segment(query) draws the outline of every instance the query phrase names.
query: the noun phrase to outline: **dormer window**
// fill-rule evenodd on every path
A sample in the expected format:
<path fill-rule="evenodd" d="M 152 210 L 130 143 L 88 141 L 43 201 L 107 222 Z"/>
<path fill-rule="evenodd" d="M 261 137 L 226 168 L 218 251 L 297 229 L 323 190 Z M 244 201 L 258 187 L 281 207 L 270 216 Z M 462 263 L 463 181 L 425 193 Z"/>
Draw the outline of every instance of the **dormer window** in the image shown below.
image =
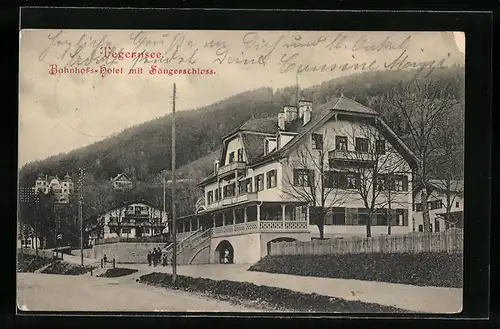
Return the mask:
<path fill-rule="evenodd" d="M 239 162 L 243 162 L 243 148 L 239 148 L 237 152 L 237 161 Z"/>
<path fill-rule="evenodd" d="M 233 163 L 234 161 L 235 155 L 234 151 L 230 153 L 229 156 L 229 163 Z"/>
<path fill-rule="evenodd" d="M 347 151 L 347 137 L 345 136 L 336 136 L 335 141 L 336 146 L 336 150 L 341 151 Z"/>
<path fill-rule="evenodd" d="M 321 134 L 313 133 L 312 136 L 312 148 L 318 150 L 324 149 L 323 148 L 323 135 Z"/>
<path fill-rule="evenodd" d="M 385 140 L 377 140 L 376 143 L 376 153 L 382 155 L 384 155 L 386 152 L 386 147 Z"/>

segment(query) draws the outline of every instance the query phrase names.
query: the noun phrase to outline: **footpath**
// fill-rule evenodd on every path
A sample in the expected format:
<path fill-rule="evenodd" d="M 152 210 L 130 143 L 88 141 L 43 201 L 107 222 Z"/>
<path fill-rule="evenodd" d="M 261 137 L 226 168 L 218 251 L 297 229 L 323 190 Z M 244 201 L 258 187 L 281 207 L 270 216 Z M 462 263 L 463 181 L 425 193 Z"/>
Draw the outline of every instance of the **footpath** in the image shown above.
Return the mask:
<path fill-rule="evenodd" d="M 293 290 L 302 293 L 312 293 L 350 300 L 355 300 L 400 308 L 413 312 L 447 314 L 460 312 L 462 307 L 462 289 L 458 288 L 432 287 L 425 287 L 391 283 L 355 280 L 311 277 L 248 271 L 250 264 L 210 264 L 206 265 L 190 265 L 178 266 L 177 274 L 187 276 L 205 278 L 216 280 L 226 280 L 253 283 L 257 285 L 262 285 Z M 139 270 L 133 276 L 137 278 L 144 274 L 155 272 L 172 273 L 172 266 L 159 266 L 155 267 L 144 264 L 117 264 L 117 267 L 131 268 Z"/>

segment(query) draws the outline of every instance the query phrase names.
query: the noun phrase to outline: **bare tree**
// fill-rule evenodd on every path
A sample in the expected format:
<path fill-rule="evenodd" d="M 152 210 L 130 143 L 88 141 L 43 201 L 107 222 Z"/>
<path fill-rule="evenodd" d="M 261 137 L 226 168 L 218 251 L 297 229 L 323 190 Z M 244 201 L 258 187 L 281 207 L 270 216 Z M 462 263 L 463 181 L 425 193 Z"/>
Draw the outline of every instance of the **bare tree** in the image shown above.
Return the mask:
<path fill-rule="evenodd" d="M 326 216 L 332 208 L 344 202 L 346 194 L 344 190 L 337 188 L 334 183 L 333 176 L 334 172 L 330 169 L 329 165 L 328 156 L 330 151 L 334 150 L 334 144 L 331 139 L 323 140 L 323 135 L 317 134 L 313 134 L 313 145 L 306 143 L 299 146 L 295 153 L 280 161 L 284 167 L 282 184 L 283 182 L 282 192 L 293 199 L 310 206 L 311 223 L 315 224 L 318 228 L 321 240 L 324 238 L 324 228 Z"/>
<path fill-rule="evenodd" d="M 438 147 L 436 141 L 437 135 L 441 128 L 441 124 L 448 114 L 458 103 L 456 96 L 456 84 L 429 76 L 423 79 L 415 79 L 409 82 L 402 82 L 397 86 L 389 91 L 382 99 L 382 103 L 391 110 L 399 114 L 402 124 L 402 138 L 417 157 L 419 162 L 416 177 L 416 183 L 422 187 L 421 198 L 422 199 L 424 232 L 431 232 L 428 202 L 428 198 L 431 188 L 429 182 L 432 177 L 432 158 Z"/>
<path fill-rule="evenodd" d="M 408 209 L 408 202 L 401 202 L 402 197 L 408 198 L 408 176 L 411 172 L 410 166 L 397 150 L 387 143 L 380 130 L 387 129 L 378 119 L 369 119 L 347 125 L 335 133 L 339 140 L 336 151 L 330 156 L 332 160 L 332 167 L 337 170 L 337 185 L 351 191 L 351 200 L 357 200 L 361 202 L 366 210 L 365 214 L 366 236 L 371 237 L 371 226 L 377 219 L 378 214 L 386 217 L 389 235 L 391 232 L 391 224 L 394 224 L 393 207 L 398 205 Z"/>
<path fill-rule="evenodd" d="M 456 220 L 450 215 L 452 207 L 455 203 L 456 198 L 462 196 L 464 187 L 463 180 L 463 127 L 463 121 L 461 117 L 461 108 L 457 106 L 445 119 L 441 124 L 441 128 L 437 134 L 435 141 L 437 145 L 437 154 L 435 157 L 434 173 L 435 179 L 431 181 L 433 186 L 444 194 L 445 200 L 444 204 L 446 211 L 444 218 L 447 229 Z"/>

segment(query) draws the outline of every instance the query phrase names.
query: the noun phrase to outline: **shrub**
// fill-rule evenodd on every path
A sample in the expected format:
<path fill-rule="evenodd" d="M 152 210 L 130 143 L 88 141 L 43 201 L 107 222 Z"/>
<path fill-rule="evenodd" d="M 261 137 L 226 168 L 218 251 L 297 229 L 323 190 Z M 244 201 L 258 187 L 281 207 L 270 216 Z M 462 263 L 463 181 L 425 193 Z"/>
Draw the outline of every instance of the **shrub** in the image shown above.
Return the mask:
<path fill-rule="evenodd" d="M 82 266 L 68 263 L 60 261 L 56 261 L 51 265 L 43 270 L 41 273 L 48 274 L 71 275 L 81 275 L 87 273 L 91 271 L 91 267 L 87 266 Z"/>
<path fill-rule="evenodd" d="M 34 272 L 39 269 L 53 262 L 54 260 L 50 258 L 44 258 L 39 256 L 23 254 L 24 255 L 18 254 L 18 272 Z"/>
<path fill-rule="evenodd" d="M 205 278 L 195 278 L 178 275 L 175 285 L 172 282 L 171 274 L 159 273 L 150 273 L 140 277 L 139 282 L 174 289 L 203 294 L 217 299 L 244 302 L 252 302 L 257 304 L 262 307 L 269 307 L 277 309 L 302 312 L 313 312 L 330 313 L 334 312 L 367 313 L 375 312 L 380 313 L 403 313 L 408 311 L 392 307 L 357 301 L 348 301 L 343 299 L 315 294 L 306 294 L 287 289 L 265 286 L 261 286 L 246 282 L 240 282 L 224 280 L 213 280 Z"/>
<path fill-rule="evenodd" d="M 423 286 L 462 287 L 463 282 L 463 263 L 461 254 L 433 253 L 421 253 L 417 254 L 401 253 L 395 254 L 373 253 L 367 254 L 311 255 L 295 255 L 267 256 L 249 268 L 250 271 L 255 271 L 305 276 L 351 279 L 387 282 Z"/>
<path fill-rule="evenodd" d="M 100 277 L 109 277 L 107 278 L 115 277 L 119 277 L 129 275 L 138 271 L 139 270 L 134 269 L 124 268 L 111 268 L 113 269 L 109 269 L 104 273 L 100 275 L 97 276 Z"/>

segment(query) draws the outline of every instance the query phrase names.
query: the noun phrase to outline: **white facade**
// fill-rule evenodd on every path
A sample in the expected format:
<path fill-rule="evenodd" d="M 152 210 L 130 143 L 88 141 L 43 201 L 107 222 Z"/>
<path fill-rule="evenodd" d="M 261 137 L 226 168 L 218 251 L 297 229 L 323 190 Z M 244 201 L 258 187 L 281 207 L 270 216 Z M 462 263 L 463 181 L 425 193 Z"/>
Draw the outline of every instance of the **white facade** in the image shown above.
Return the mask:
<path fill-rule="evenodd" d="M 90 237 L 91 243 L 97 239 L 104 239 L 120 237 L 126 237 L 130 238 L 155 236 L 161 234 L 166 226 L 167 218 L 162 211 L 148 204 L 142 203 L 132 203 L 122 207 L 112 209 L 98 216 L 99 230 L 93 229 Z"/>
<path fill-rule="evenodd" d="M 445 230 L 448 227 L 453 227 L 454 223 L 446 223 L 444 217 L 439 215 L 443 215 L 447 213 L 447 209 L 448 207 L 451 213 L 463 212 L 464 206 L 464 202 L 462 190 L 446 192 L 440 189 L 434 189 L 428 196 L 428 203 L 430 222 L 433 233 Z M 415 196 L 415 210 L 413 214 L 414 224 L 414 231 L 423 231 L 423 214 L 421 196 L 421 190 Z M 450 204 L 448 205 L 448 199 L 447 195 L 449 195 L 449 200 Z"/>
<path fill-rule="evenodd" d="M 127 190 L 132 188 L 133 186 L 133 182 L 126 174 L 122 173 L 120 174 L 119 174 L 115 177 L 111 179 L 111 183 L 112 183 L 115 190 Z"/>
<path fill-rule="evenodd" d="M 74 184 L 71 177 L 67 174 L 62 180 L 57 177 L 48 177 L 47 175 L 38 177 L 33 188 L 37 193 L 42 192 L 46 194 L 50 191 L 53 191 L 56 197 L 57 203 L 69 203 L 69 197 L 74 191 Z"/>
<path fill-rule="evenodd" d="M 373 204 L 377 214 L 372 218 L 371 231 L 372 235 L 385 234 L 405 234 L 414 230 L 412 203 L 412 167 L 410 163 L 412 155 L 402 154 L 408 150 L 386 125 L 384 131 L 376 124 L 378 115 L 373 111 L 365 108 L 359 104 L 347 99 L 346 104 L 351 104 L 357 108 L 349 113 L 345 107 L 334 116 L 323 110 L 322 114 L 326 113 L 325 120 L 320 122 L 310 102 L 305 102 L 295 125 L 300 127 L 294 131 L 286 131 L 283 121 L 284 115 L 280 115 L 276 122 L 278 129 L 274 132 L 259 128 L 254 132 L 245 130 L 249 125 L 245 124 L 240 131 L 227 136 L 224 143 L 223 160 L 215 166 L 213 178 L 201 182 L 204 189 L 205 211 L 210 212 L 241 204 L 253 203 L 276 204 L 277 214 L 275 218 L 299 218 L 308 220 L 308 228 L 313 237 L 319 235 L 317 226 L 312 223 L 310 209 L 303 210 L 304 204 L 308 207 L 323 205 L 327 208 L 331 208 L 325 220 L 324 231 L 325 237 L 357 235 L 366 235 L 367 204 Z M 312 173 L 316 182 L 321 179 L 321 172 L 337 177 L 350 171 L 357 171 L 358 184 L 366 184 L 363 193 L 358 186 L 347 186 L 335 189 L 328 187 L 327 201 L 322 204 L 320 195 L 322 188 L 318 183 L 315 200 L 308 200 L 292 181 L 298 167 L 297 163 Z M 377 188 L 376 192 L 372 194 L 373 184 L 370 170 L 361 169 L 364 162 L 370 160 L 376 164 L 379 180 L 385 178 L 392 188 Z M 263 143 L 260 154 L 261 158 L 281 152 L 285 146 L 289 146 L 286 155 L 281 154 L 274 159 L 260 162 L 248 153 L 250 146 L 255 149 L 259 135 Z M 330 162 L 331 160 L 349 162 L 348 169 L 332 168 Z M 321 162 L 316 142 L 317 134 L 321 136 L 324 155 Z M 244 134 L 253 136 L 253 143 L 245 143 Z M 389 208 L 392 213 L 392 223 L 387 222 Z M 304 133 L 299 133 L 304 130 L 300 125 L 312 128 Z M 263 216 L 263 209 L 259 206 L 258 216 Z M 382 144 L 380 154 L 373 151 Z M 334 155 L 342 151 L 345 158 Z M 312 116 L 303 117 L 306 112 L 311 112 Z M 366 150 L 358 144 L 366 143 Z M 360 108 L 369 115 L 360 114 Z M 304 164 L 304 153 L 307 157 Z M 294 207 L 291 211 L 286 207 Z"/>

